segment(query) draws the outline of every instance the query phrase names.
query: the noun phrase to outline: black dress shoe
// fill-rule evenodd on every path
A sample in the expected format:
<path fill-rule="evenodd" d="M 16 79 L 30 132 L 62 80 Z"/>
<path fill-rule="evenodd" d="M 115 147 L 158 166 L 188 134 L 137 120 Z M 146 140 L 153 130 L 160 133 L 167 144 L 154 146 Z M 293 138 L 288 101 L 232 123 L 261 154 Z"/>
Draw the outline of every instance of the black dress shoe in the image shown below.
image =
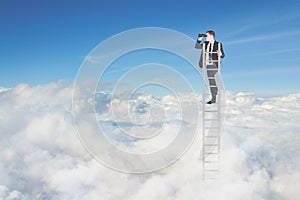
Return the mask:
<path fill-rule="evenodd" d="M 207 103 L 207 104 L 211 104 L 216 103 L 216 97 L 217 96 L 213 95 L 211 100 L 208 102 Z"/>
<path fill-rule="evenodd" d="M 208 100 L 207 104 L 211 104 L 215 103 L 215 101 L 211 101 L 213 100 L 209 101 Z"/>

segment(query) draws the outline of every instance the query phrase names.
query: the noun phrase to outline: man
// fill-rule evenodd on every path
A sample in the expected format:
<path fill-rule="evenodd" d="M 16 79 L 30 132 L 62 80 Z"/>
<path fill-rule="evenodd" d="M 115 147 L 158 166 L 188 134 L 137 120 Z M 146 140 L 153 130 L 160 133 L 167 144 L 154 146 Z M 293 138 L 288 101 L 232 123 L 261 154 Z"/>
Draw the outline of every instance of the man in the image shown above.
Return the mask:
<path fill-rule="evenodd" d="M 215 40 L 215 32 L 211 30 L 208 30 L 205 35 L 203 34 L 199 34 L 198 37 L 195 47 L 195 48 L 199 49 L 203 49 L 203 43 L 201 44 L 203 37 L 206 37 L 206 41 L 204 42 L 204 51 L 207 52 L 218 52 L 216 53 L 205 53 L 205 62 L 204 64 L 207 70 L 207 74 L 209 81 L 210 89 L 212 97 L 212 99 L 211 100 L 207 102 L 207 104 L 211 104 L 216 103 L 216 96 L 218 92 L 218 89 L 216 84 L 215 75 L 217 73 L 218 69 L 218 55 L 222 58 L 226 57 L 225 56 L 222 45 L 223 44 L 216 41 Z M 203 60 L 202 56 L 203 54 L 201 52 L 201 56 L 200 60 L 199 65 L 202 69 L 203 65 Z M 220 49 L 218 49 L 219 43 L 220 45 Z"/>

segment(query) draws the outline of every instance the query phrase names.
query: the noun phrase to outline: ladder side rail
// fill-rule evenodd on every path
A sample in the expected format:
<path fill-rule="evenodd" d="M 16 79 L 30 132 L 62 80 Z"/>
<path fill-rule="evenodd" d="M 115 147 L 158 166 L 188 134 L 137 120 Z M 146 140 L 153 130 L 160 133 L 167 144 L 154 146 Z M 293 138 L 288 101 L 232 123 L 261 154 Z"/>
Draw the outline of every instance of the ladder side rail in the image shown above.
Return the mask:
<path fill-rule="evenodd" d="M 221 97 L 222 93 L 221 82 L 221 59 L 219 51 L 220 53 L 221 51 L 221 45 L 222 44 L 218 43 L 218 91 L 219 89 L 218 94 L 218 126 L 219 128 L 218 133 L 218 137 L 217 141 L 218 145 L 218 168 L 220 168 L 220 142 L 221 126 Z"/>
<path fill-rule="evenodd" d="M 205 111 L 204 113 L 205 107 L 205 102 L 206 84 L 206 77 L 205 64 L 206 60 L 205 49 L 205 45 L 203 42 L 202 47 L 202 142 L 201 140 L 202 146 L 202 179 L 205 180 L 205 145 L 204 146 L 205 140 Z"/>

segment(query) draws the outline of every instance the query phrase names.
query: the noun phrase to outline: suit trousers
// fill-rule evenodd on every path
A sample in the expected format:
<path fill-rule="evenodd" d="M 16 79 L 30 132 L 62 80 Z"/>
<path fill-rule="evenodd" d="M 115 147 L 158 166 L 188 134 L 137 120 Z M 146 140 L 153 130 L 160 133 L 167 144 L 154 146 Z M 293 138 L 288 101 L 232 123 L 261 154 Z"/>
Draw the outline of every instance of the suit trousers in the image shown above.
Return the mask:
<path fill-rule="evenodd" d="M 218 92 L 218 90 L 216 82 L 216 78 L 215 76 L 218 71 L 218 68 L 216 64 L 209 64 L 206 66 L 208 79 L 211 93 L 213 99 L 215 99 Z"/>

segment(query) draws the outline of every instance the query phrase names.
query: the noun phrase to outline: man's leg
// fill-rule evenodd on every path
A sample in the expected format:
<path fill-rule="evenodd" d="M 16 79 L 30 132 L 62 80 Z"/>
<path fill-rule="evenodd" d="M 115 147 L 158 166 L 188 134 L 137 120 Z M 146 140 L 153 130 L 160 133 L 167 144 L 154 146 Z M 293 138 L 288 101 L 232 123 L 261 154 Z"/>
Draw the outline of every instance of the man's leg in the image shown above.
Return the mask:
<path fill-rule="evenodd" d="M 216 96 L 218 92 L 218 90 L 216 82 L 215 75 L 217 72 L 217 68 L 216 65 L 208 65 L 207 67 L 208 71 L 207 69 L 207 74 L 209 82 L 211 94 L 212 96 L 211 103 L 215 103 L 216 101 Z M 212 70 L 212 69 L 216 69 L 216 70 Z"/>

